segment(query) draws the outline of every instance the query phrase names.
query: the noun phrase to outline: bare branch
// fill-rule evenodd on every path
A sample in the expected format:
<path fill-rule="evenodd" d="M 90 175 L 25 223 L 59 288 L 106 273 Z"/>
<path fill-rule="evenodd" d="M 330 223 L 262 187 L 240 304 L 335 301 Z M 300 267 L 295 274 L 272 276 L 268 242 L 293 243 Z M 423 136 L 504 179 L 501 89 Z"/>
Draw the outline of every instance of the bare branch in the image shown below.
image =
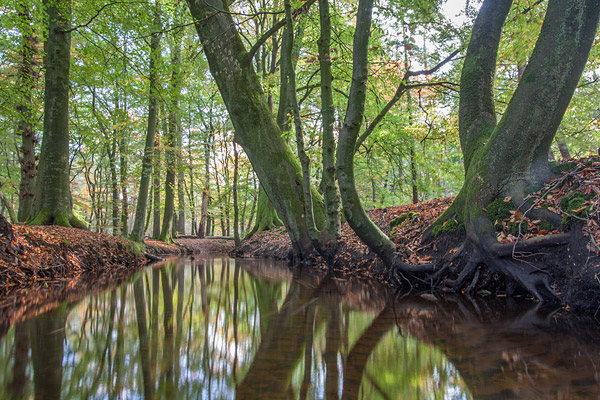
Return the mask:
<path fill-rule="evenodd" d="M 437 71 L 444 65 L 451 61 L 460 51 L 456 50 L 447 57 L 431 69 L 418 71 L 407 71 L 404 76 L 394 95 L 360 136 L 357 140 L 355 147 L 356 152 L 362 144 L 384 118 L 389 111 L 397 102 L 406 91 L 415 88 L 431 86 L 444 86 L 449 84 L 449 82 L 442 82 L 420 83 L 408 85 L 408 79 L 413 76 L 420 76 L 433 74 Z"/>
<path fill-rule="evenodd" d="M 280 29 L 285 26 L 285 18 L 274 24 L 272 28 L 271 28 L 261 36 L 255 44 L 251 47 L 246 56 L 247 61 L 251 60 L 263 44 Z M 302 6 L 297 9 L 293 11 L 293 16 L 295 17 L 307 11 L 310 7 L 317 0 L 307 0 Z"/>

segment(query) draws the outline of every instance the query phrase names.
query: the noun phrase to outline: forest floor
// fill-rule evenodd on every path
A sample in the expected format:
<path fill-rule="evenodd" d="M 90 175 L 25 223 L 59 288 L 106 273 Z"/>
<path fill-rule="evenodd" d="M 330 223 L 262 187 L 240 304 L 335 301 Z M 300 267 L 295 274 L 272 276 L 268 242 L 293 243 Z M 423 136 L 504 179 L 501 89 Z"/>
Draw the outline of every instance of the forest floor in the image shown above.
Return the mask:
<path fill-rule="evenodd" d="M 43 312 L 56 306 L 66 300 L 73 301 L 88 293 L 95 293 L 115 286 L 127 279 L 149 262 L 158 260 L 156 256 L 196 253 L 205 254 L 227 254 L 234 248 L 233 241 L 220 239 L 175 239 L 176 244 L 168 244 L 154 240 L 145 240 L 145 247 L 127 240 L 107 234 L 57 226 L 35 226 L 13 225 L 0 216 L 0 337 L 14 321 Z"/>
<path fill-rule="evenodd" d="M 600 157 L 567 162 L 557 167 L 561 170 L 558 177 L 527 198 L 538 208 L 545 208 L 563 217 L 560 227 L 551 226 L 543 221 L 528 218 L 527 211 L 515 207 L 510 198 L 503 199 L 500 205 L 506 204 L 505 214 L 494 221 L 497 229 L 497 240 L 501 243 L 514 243 L 525 239 L 568 232 L 571 238 L 566 244 L 532 254 L 520 261 L 552 272 L 554 293 L 566 309 L 575 308 L 600 313 Z M 441 234 L 429 244 L 422 244 L 422 232 L 451 205 L 453 198 L 449 197 L 415 204 L 372 209 L 366 212 L 377 226 L 393 240 L 403 261 L 411 264 L 444 263 L 458 250 L 464 239 L 464 233 L 456 232 Z M 391 286 L 403 283 L 392 282 L 389 274 L 384 273 L 382 263 L 359 239 L 348 224 L 343 223 L 341 238 L 333 264 L 333 270 L 338 275 L 370 279 L 375 278 Z M 244 257 L 265 257 L 287 259 L 292 246 L 284 228 L 277 228 L 259 233 L 244 241 L 236 251 L 236 255 Z M 477 294 L 504 296 L 513 290 L 504 278 L 488 270 L 483 272 L 476 290 Z M 327 264 L 318 256 L 311 259 L 312 265 L 327 270 Z M 439 289 L 448 290 L 443 281 Z"/>

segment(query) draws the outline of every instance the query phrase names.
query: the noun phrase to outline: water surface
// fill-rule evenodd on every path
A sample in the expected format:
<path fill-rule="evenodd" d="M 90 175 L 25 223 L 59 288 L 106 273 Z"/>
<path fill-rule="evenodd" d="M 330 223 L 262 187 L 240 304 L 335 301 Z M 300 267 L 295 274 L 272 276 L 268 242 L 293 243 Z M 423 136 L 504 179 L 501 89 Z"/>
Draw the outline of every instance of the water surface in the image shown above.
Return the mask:
<path fill-rule="evenodd" d="M 77 399 L 195 398 L 207 399 L 324 399 L 587 399 L 600 397 L 600 337 L 598 325 L 582 325 L 531 303 L 500 300 L 398 296 L 376 285 L 368 286 L 308 271 L 290 270 L 285 263 L 265 260 L 179 259 L 143 271 L 127 283 L 110 291 L 68 304 L 14 326 L 0 341 L 0 398 Z"/>

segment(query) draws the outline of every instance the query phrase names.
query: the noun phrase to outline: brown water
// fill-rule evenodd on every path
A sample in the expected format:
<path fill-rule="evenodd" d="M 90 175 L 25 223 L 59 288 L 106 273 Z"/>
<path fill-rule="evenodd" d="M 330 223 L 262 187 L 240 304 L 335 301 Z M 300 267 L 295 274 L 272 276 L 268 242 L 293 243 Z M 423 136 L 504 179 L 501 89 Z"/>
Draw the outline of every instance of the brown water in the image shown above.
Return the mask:
<path fill-rule="evenodd" d="M 596 324 L 581 325 L 552 311 L 505 299 L 490 302 L 457 298 L 436 299 L 430 296 L 400 298 L 380 287 L 366 286 L 309 272 L 291 271 L 285 264 L 266 260 L 203 259 L 198 260 L 180 259 L 140 273 L 132 281 L 113 290 L 62 306 L 38 317 L 14 326 L 0 341 L 0 398 L 81 399 L 183 398 L 220 399 L 334 398 L 355 399 L 600 399 L 600 327 Z"/>

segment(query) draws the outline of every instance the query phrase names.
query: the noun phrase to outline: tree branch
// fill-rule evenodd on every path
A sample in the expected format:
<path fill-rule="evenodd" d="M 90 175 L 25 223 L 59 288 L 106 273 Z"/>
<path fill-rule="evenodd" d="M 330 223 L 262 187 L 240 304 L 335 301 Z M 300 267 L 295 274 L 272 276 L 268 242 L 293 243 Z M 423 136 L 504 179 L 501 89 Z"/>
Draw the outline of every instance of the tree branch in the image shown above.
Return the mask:
<path fill-rule="evenodd" d="M 122 4 L 137 4 L 137 2 L 127 1 L 118 1 L 114 2 L 105 4 L 99 9 L 97 11 L 86 23 L 78 25 L 67 30 L 62 31 L 62 33 L 70 33 L 76 30 L 86 27 L 88 27 L 102 12 L 105 9 L 110 6 Z"/>
<path fill-rule="evenodd" d="M 280 29 L 285 26 L 286 21 L 285 18 L 274 24 L 272 28 L 271 28 L 261 36 L 258 40 L 249 50 L 246 56 L 246 61 L 250 61 L 252 59 L 263 44 Z M 292 12 L 294 17 L 298 15 L 307 11 L 310 7 L 317 0 L 307 0 L 302 6 Z"/>
<path fill-rule="evenodd" d="M 397 102 L 406 91 L 410 89 L 420 87 L 442 85 L 448 82 L 422 83 L 412 85 L 408 85 L 408 78 L 415 76 L 429 75 L 436 72 L 444 65 L 451 61 L 460 51 L 456 50 L 448 56 L 434 67 L 428 70 L 414 71 L 407 71 L 404 76 L 394 95 L 360 136 L 356 143 L 354 151 L 356 152 L 362 144 L 378 125 L 389 111 Z"/>

